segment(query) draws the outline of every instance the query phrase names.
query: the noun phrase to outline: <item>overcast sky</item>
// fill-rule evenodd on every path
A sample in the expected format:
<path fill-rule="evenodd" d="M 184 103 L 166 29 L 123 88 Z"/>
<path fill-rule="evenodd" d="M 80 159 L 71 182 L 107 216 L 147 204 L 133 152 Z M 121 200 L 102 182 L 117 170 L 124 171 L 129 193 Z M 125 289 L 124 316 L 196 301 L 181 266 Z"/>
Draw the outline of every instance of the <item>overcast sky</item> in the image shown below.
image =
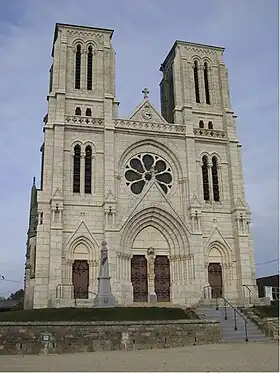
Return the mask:
<path fill-rule="evenodd" d="M 159 83 L 161 76 L 158 68 L 176 39 L 221 46 L 225 47 L 224 60 L 229 69 L 229 75 L 233 108 L 238 116 L 238 135 L 243 147 L 243 162 L 247 200 L 252 210 L 255 256 L 257 264 L 277 259 L 278 255 L 278 39 L 278 0 L 140 0 L 0 0 L 0 75 L 1 79 L 0 100 L 0 190 L 1 194 L 0 227 L 0 272 L 8 281 L 0 281 L 0 295 L 6 295 L 21 287 L 24 270 L 30 191 L 32 177 L 36 176 L 39 188 L 40 164 L 40 148 L 42 141 L 42 120 L 47 111 L 48 73 L 51 62 L 51 48 L 55 22 L 70 23 L 115 29 L 113 43 L 116 53 L 117 97 L 120 101 L 120 116 L 128 115 L 142 99 L 142 89 L 147 86 L 151 90 L 150 100 L 159 109 Z M 263 265 L 257 265 L 257 276 L 278 274 L 279 261 Z"/>

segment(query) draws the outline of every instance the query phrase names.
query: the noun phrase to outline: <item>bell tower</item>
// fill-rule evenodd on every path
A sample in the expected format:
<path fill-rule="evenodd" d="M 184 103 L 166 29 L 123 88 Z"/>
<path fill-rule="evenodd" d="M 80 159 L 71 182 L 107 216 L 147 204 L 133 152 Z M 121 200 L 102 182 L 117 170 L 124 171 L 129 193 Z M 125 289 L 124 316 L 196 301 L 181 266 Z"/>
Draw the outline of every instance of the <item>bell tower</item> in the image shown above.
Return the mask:
<path fill-rule="evenodd" d="M 225 109 L 230 110 L 231 106 L 230 103 L 227 70 L 222 60 L 224 48 L 181 41 L 176 41 L 161 66 L 160 70 L 163 74 L 162 80 L 160 84 L 162 114 L 168 122 L 182 124 L 186 122 L 185 111 L 191 108 L 197 111 L 202 111 L 216 113 L 221 113 Z"/>
<path fill-rule="evenodd" d="M 112 131 L 114 119 L 117 118 L 118 103 L 115 94 L 115 54 L 111 40 L 114 30 L 57 23 L 55 29 L 52 51 L 52 64 L 50 68 L 48 102 L 48 112 L 44 119 L 44 143 L 42 147 L 42 181 L 41 189 L 38 193 L 38 213 L 42 218 L 37 230 L 37 245 L 35 289 L 34 293 L 35 307 L 46 306 L 46 293 L 51 299 L 56 292 L 56 287 L 60 284 L 65 273 L 63 271 L 66 261 L 63 250 L 64 230 L 69 214 L 70 205 L 93 203 L 93 198 L 103 199 L 103 185 L 95 184 L 95 165 L 104 163 L 104 178 L 109 186 L 109 180 L 114 180 L 112 175 L 113 171 L 107 164 L 111 162 L 112 142 Z M 102 149 L 96 157 L 95 149 L 102 141 Z M 82 216 L 83 211 L 77 208 L 77 216 Z M 75 161 L 78 157 L 78 170 Z M 103 150 L 105 154 L 103 161 Z"/>
<path fill-rule="evenodd" d="M 63 24 L 56 24 L 53 43 L 52 54 L 53 61 L 50 70 L 50 76 L 49 93 L 48 97 L 49 105 L 48 119 L 52 122 L 56 119 L 63 119 L 63 115 L 74 115 L 75 111 L 85 117 L 88 108 L 97 117 L 102 118 L 104 110 L 103 105 L 105 98 L 111 98 L 116 109 L 118 105 L 115 99 L 115 53 L 112 46 L 111 41 L 113 30 Z"/>
<path fill-rule="evenodd" d="M 182 41 L 176 41 L 159 69 L 163 75 L 160 85 L 162 115 L 168 122 L 185 126 L 186 158 L 188 173 L 188 190 L 189 210 L 192 218 L 192 211 L 197 207 L 192 203 L 197 193 L 204 202 L 201 207 L 202 215 L 211 211 L 220 211 L 224 213 L 223 219 L 226 220 L 226 213 L 231 216 L 232 236 L 234 236 L 236 281 L 240 294 L 242 294 L 242 284 L 250 283 L 255 281 L 251 235 L 249 227 L 251 219 L 250 212 L 245 196 L 241 156 L 241 147 L 236 132 L 236 116 L 231 107 L 227 69 L 222 58 L 225 48 Z M 224 178 L 224 191 L 218 189 L 217 184 Z M 203 229 L 210 223 L 204 219 Z M 201 236 L 200 246 L 203 241 Z M 216 219 L 215 213 L 212 218 Z"/>

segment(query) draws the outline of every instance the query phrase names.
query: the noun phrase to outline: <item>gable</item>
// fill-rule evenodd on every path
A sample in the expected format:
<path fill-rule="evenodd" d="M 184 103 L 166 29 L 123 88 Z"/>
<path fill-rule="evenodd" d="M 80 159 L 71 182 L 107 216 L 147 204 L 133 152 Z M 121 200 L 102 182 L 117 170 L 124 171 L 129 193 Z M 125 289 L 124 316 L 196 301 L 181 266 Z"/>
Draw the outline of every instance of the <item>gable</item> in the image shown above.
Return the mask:
<path fill-rule="evenodd" d="M 123 218 L 120 223 L 119 230 L 123 227 L 129 219 L 140 211 L 145 209 L 149 207 L 157 207 L 162 209 L 167 212 L 181 222 L 183 226 L 185 226 L 187 231 L 190 232 L 190 230 L 186 223 L 181 218 L 172 206 L 172 205 L 167 196 L 158 185 L 155 181 L 153 183 L 147 186 L 146 190 L 144 189 L 142 195 L 137 204 L 132 207 L 128 213 Z"/>
<path fill-rule="evenodd" d="M 213 225 L 213 227 L 210 233 L 210 235 L 205 245 L 205 248 L 207 248 L 212 244 L 210 243 L 218 242 L 222 243 L 229 251 L 230 252 L 232 252 L 232 250 L 230 246 L 218 228 L 216 220 Z"/>
<path fill-rule="evenodd" d="M 248 207 L 247 203 L 240 197 L 238 198 L 237 199 L 235 205 L 236 205 L 236 209 L 247 209 Z"/>
<path fill-rule="evenodd" d="M 56 189 L 53 195 L 52 196 L 52 200 L 63 200 L 63 198 L 61 192 L 59 188 L 56 188 Z"/>
<path fill-rule="evenodd" d="M 156 123 L 167 123 L 166 121 L 152 105 L 147 99 L 145 99 L 138 105 L 130 116 L 129 119 L 135 121 L 151 122 Z"/>
<path fill-rule="evenodd" d="M 98 248 L 99 246 L 96 239 L 95 238 L 88 228 L 85 222 L 81 221 L 74 232 L 71 234 L 67 241 L 65 245 L 68 249 L 72 250 L 81 243 L 86 243 L 86 244 L 94 254 L 98 256 L 99 252 Z"/>

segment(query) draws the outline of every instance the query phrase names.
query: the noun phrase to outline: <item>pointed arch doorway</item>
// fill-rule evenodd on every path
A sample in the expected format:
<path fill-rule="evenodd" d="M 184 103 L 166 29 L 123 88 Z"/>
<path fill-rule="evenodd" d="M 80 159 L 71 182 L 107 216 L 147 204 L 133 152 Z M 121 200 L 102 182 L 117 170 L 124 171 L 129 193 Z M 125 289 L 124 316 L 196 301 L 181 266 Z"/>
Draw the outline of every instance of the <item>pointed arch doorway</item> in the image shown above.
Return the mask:
<path fill-rule="evenodd" d="M 124 251 L 129 255 L 143 255 L 148 259 L 147 250 L 151 248 L 155 250 L 154 256 L 163 255 L 167 257 L 167 259 L 172 258 L 169 263 L 169 269 L 167 279 L 169 284 L 167 293 L 170 301 L 179 303 L 184 302 L 185 295 L 178 289 L 177 282 L 178 273 L 176 273 L 180 260 L 179 254 L 184 255 L 189 251 L 189 247 L 188 228 L 177 216 L 172 214 L 168 211 L 153 204 L 153 205 L 140 210 L 128 220 L 123 229 L 120 244 Z M 151 302 L 154 301 L 151 295 L 156 296 L 154 284 L 155 278 L 155 272 L 149 270 L 147 275 L 148 279 L 148 296 Z M 132 293 L 135 282 L 133 280 L 134 276 L 132 267 L 130 266 L 131 272 L 127 278 L 127 285 Z M 128 295 L 123 295 L 130 301 L 135 301 Z M 160 232 L 160 239 L 152 233 Z M 120 266 L 125 270 L 125 263 Z M 148 269 L 151 263 L 148 260 Z M 148 236 L 148 232 L 151 228 L 151 232 Z M 141 234 L 143 239 L 140 239 Z"/>
<path fill-rule="evenodd" d="M 89 277 L 89 265 L 87 261 L 88 260 L 74 260 L 74 262 L 72 266 L 72 280 L 74 288 L 74 298 L 77 299 L 88 299 Z"/>
<path fill-rule="evenodd" d="M 171 284 L 170 279 L 169 245 L 161 231 L 150 225 L 140 231 L 135 238 L 132 246 L 133 254 L 134 254 L 131 261 L 131 280 L 133 288 L 133 302 L 170 302 L 170 288 Z"/>

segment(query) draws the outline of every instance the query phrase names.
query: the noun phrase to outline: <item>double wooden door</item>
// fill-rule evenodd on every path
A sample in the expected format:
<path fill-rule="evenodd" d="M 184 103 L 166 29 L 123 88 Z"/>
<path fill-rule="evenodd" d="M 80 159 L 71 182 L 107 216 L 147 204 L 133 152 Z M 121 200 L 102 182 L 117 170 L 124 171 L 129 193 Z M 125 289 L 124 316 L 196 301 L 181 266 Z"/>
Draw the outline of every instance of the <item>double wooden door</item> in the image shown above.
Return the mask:
<path fill-rule="evenodd" d="M 145 255 L 134 255 L 131 261 L 131 280 L 133 287 L 133 302 L 148 302 L 148 277 L 147 260 Z M 157 302 L 170 302 L 170 266 L 168 256 L 159 255 L 155 257 L 154 266 L 154 289 L 157 296 Z"/>

